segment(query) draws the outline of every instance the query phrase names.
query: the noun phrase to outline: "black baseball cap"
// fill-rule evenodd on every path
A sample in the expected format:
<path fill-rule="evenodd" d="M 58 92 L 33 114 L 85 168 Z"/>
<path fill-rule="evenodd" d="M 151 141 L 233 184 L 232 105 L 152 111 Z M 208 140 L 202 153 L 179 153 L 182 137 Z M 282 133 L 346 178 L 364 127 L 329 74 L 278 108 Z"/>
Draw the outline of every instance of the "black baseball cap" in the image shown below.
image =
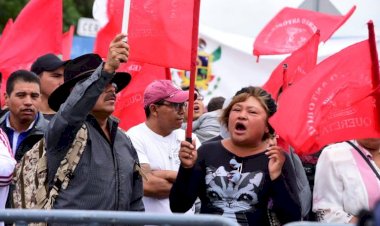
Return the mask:
<path fill-rule="evenodd" d="M 67 61 L 63 61 L 56 56 L 55 54 L 50 53 L 41 56 L 33 63 L 31 67 L 31 71 L 38 75 L 42 73 L 44 71 L 53 71 L 67 64 L 70 60 Z"/>

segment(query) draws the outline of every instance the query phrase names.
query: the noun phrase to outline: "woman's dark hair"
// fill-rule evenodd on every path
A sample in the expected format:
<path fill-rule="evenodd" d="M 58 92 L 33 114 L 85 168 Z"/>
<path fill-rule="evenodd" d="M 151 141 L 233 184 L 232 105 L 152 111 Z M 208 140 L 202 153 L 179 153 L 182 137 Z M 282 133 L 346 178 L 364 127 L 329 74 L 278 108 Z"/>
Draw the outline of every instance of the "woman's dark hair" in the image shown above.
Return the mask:
<path fill-rule="evenodd" d="M 214 97 L 209 100 L 207 107 L 207 111 L 209 112 L 221 109 L 223 108 L 223 103 L 224 105 L 225 98 L 221 96 L 216 96 L 218 97 Z"/>
<path fill-rule="evenodd" d="M 233 106 L 237 103 L 243 102 L 243 101 L 247 100 L 251 96 L 256 98 L 261 104 L 267 113 L 268 119 L 276 112 L 277 108 L 277 106 L 274 100 L 269 93 L 260 87 L 249 86 L 243 88 L 237 92 L 236 93 L 227 107 L 224 109 L 222 114 L 220 118 L 220 122 L 228 128 L 228 122 L 229 116 Z M 265 134 L 263 138 L 263 140 L 269 139 L 268 138 L 272 135 L 274 135 L 274 130 L 268 122 L 267 122 L 269 130 L 269 134 Z"/>

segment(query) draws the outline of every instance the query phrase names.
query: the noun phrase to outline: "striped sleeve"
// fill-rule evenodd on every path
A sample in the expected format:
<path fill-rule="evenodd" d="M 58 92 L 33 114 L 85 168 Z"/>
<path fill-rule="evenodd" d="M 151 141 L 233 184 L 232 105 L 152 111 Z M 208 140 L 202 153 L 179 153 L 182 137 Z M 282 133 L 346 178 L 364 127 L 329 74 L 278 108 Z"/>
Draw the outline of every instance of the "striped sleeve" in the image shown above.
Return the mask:
<path fill-rule="evenodd" d="M 0 187 L 6 186 L 9 185 L 12 179 L 14 168 L 16 164 L 16 160 L 14 159 L 12 150 L 10 147 L 9 142 L 7 136 L 4 132 L 4 131 L 0 129 L 0 181 Z"/>

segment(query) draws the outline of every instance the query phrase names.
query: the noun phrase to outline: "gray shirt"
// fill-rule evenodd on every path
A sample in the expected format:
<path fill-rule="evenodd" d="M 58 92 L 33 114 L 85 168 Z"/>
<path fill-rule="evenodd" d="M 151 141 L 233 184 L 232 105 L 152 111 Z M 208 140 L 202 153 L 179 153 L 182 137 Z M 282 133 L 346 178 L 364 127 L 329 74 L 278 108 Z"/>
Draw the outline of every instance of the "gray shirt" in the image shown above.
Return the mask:
<path fill-rule="evenodd" d="M 218 116 L 219 118 L 221 111 L 219 110 L 215 110 L 217 111 L 207 112 L 201 115 L 198 119 L 193 121 L 192 126 L 192 132 L 196 134 L 200 141 L 202 143 L 206 141 L 219 135 L 220 133 L 220 124 L 218 120 Z M 186 129 L 187 125 L 187 123 L 183 123 L 182 126 L 183 129 Z"/>
<path fill-rule="evenodd" d="M 48 166 L 48 173 L 49 187 L 52 187 L 55 174 L 61 162 L 68 150 L 82 124 L 85 123 L 88 129 L 88 139 L 86 147 L 66 190 L 61 190 L 53 206 L 54 209 L 76 209 L 109 210 L 143 211 L 144 207 L 142 202 L 143 190 L 141 177 L 135 169 L 135 165 L 138 164 L 138 159 L 137 154 L 130 140 L 118 127 L 118 122 L 115 118 L 109 117 L 108 121 L 111 137 L 111 141 L 108 140 L 93 116 L 89 114 L 94 105 L 106 86 L 112 79 L 113 76 L 101 70 L 103 65 L 100 65 L 96 71 L 87 79 L 77 84 L 66 101 L 61 107 L 55 116 L 51 119 L 46 135 Z"/>

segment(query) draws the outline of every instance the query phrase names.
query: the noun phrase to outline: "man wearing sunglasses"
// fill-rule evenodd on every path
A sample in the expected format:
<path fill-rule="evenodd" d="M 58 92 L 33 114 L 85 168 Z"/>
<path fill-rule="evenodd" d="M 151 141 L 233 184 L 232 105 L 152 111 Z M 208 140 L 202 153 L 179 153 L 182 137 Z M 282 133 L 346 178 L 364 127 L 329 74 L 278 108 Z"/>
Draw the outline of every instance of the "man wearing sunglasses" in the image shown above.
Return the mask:
<path fill-rule="evenodd" d="M 173 183 L 177 177 L 177 173 L 180 163 L 178 155 L 181 141 L 185 140 L 185 131 L 180 128 L 184 119 L 186 103 L 188 101 L 189 93 L 173 85 L 172 81 L 168 80 L 157 80 L 148 85 L 144 93 L 144 108 L 146 116 L 146 121 L 128 130 L 127 134 L 131 139 L 134 146 L 137 152 L 142 169 L 147 178 L 143 182 L 144 192 L 144 196 L 143 200 L 146 212 L 165 213 L 171 213 L 168 196 Z M 200 143 L 194 134 L 193 137 L 196 141 L 197 147 Z"/>

